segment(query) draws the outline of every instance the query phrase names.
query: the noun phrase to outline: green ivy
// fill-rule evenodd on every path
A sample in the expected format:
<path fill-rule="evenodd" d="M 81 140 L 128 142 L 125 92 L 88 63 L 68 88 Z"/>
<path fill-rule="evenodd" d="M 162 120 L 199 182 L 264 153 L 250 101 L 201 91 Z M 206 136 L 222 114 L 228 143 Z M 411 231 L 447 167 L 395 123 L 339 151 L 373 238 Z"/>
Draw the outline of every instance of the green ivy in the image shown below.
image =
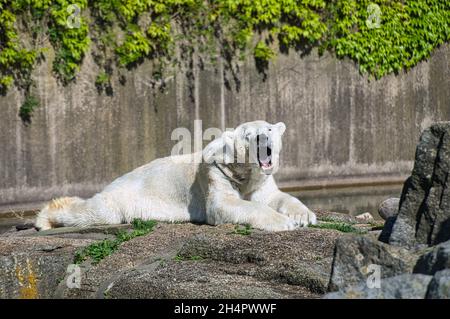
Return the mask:
<path fill-rule="evenodd" d="M 14 84 L 30 87 L 30 74 L 43 52 L 42 43 L 26 42 L 19 37 L 18 29 L 35 37 L 40 34 L 49 39 L 54 50 L 53 69 L 57 77 L 65 84 L 74 79 L 85 56 L 93 45 L 92 53 L 102 72 L 95 82 L 108 82 L 114 68 L 132 67 L 147 59 L 177 62 L 173 47 L 178 46 L 188 53 L 196 50 L 209 53 L 212 59 L 219 53 L 229 58 L 235 56 L 244 57 L 250 53 L 266 67 L 275 54 L 277 45 L 282 52 L 290 48 L 301 51 L 316 47 L 333 52 L 339 57 L 349 57 L 357 63 L 361 72 L 379 78 L 387 74 L 410 68 L 428 57 L 434 48 L 450 39 L 450 1 L 432 0 L 208 0 L 0 0 L 0 91 L 4 92 Z M 70 5 L 76 5 L 80 13 L 68 10 Z"/>
<path fill-rule="evenodd" d="M 349 57 L 357 62 L 362 73 L 366 72 L 379 78 L 387 74 L 410 68 L 429 56 L 433 49 L 450 39 L 450 1 L 428 0 L 395 1 L 379 0 L 346 0 L 344 1 L 332 1 L 329 7 L 330 16 L 328 41 L 326 43 L 327 47 L 333 49 L 338 57 Z M 374 23 L 370 6 L 374 7 L 374 3 L 379 9 L 379 24 Z"/>
<path fill-rule="evenodd" d="M 16 8 L 11 6 L 7 0 L 0 0 L 0 93 L 5 91 L 12 86 L 15 80 L 20 85 L 22 84 L 22 80 L 28 78 L 36 60 L 38 53 L 37 51 L 27 49 L 22 46 L 19 40 L 19 36 L 15 27 L 16 20 L 15 11 Z"/>
<path fill-rule="evenodd" d="M 268 61 L 272 59 L 275 55 L 275 54 L 272 49 L 267 46 L 264 42 L 260 41 L 261 42 L 258 42 L 254 49 L 254 57 L 259 60 L 266 61 Z"/>
<path fill-rule="evenodd" d="M 39 102 L 37 98 L 35 96 L 29 95 L 31 96 L 26 96 L 24 103 L 21 106 L 19 111 L 19 115 L 23 122 L 28 124 L 31 123 L 31 119 L 33 111 L 39 106 Z"/>
<path fill-rule="evenodd" d="M 76 15 L 75 10 L 68 10 L 70 4 L 78 7 L 80 12 L 87 7 L 87 0 L 78 0 L 74 1 L 60 0 L 52 1 L 52 6 L 50 9 L 50 16 L 49 33 L 50 39 L 55 50 L 55 59 L 53 65 L 53 69 L 64 83 L 71 81 L 75 76 L 86 52 L 89 48 L 90 42 L 88 26 L 81 15 Z"/>
<path fill-rule="evenodd" d="M 150 40 L 146 37 L 144 33 L 136 29 L 136 27 L 129 30 L 124 42 L 121 45 L 117 47 L 116 52 L 118 55 L 119 63 L 124 66 L 133 64 L 147 56 L 153 51 L 150 44 Z"/>
<path fill-rule="evenodd" d="M 106 84 L 110 81 L 110 77 L 109 74 L 103 71 L 104 72 L 100 72 L 97 76 L 95 82 L 96 85 L 101 86 Z"/>

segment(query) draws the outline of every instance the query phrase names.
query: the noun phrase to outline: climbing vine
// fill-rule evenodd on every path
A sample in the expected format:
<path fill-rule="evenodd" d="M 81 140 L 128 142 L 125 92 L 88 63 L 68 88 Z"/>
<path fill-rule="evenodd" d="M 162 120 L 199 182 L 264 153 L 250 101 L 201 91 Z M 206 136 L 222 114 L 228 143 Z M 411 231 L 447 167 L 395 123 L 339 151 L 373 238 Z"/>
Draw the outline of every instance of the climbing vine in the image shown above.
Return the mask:
<path fill-rule="evenodd" d="M 392 72 L 397 72 L 404 68 L 409 69 L 420 61 L 428 57 L 434 48 L 450 39 L 450 1 L 429 0 L 390 1 L 386 0 L 346 0 L 342 1 L 334 1 L 329 5 L 330 18 L 328 25 L 329 31 L 325 47 L 332 49 L 338 57 L 348 56 L 357 62 L 362 73 L 368 72 L 378 78 Z"/>
<path fill-rule="evenodd" d="M 322 52 L 326 50 L 335 53 L 337 57 L 349 57 L 357 63 L 361 72 L 379 78 L 387 74 L 409 68 L 428 57 L 434 48 L 450 39 L 450 1 L 434 0 L 206 0 L 0 0 L 0 93 L 15 85 L 23 87 L 28 97 L 32 86 L 31 72 L 40 60 L 51 52 L 47 47 L 52 46 L 54 55 L 51 59 L 54 73 L 64 85 L 74 80 L 84 57 L 90 52 L 101 69 L 95 83 L 98 87 L 108 86 L 114 69 L 131 68 L 148 59 L 165 63 L 176 60 L 178 56 L 174 51 L 176 47 L 182 47 L 187 53 L 197 50 L 210 55 L 212 59 L 221 54 L 227 58 L 235 56 L 244 57 L 251 54 L 266 67 L 279 51 L 284 52 L 290 48 L 304 52 L 315 46 Z M 35 41 L 41 37 L 48 41 Z"/>

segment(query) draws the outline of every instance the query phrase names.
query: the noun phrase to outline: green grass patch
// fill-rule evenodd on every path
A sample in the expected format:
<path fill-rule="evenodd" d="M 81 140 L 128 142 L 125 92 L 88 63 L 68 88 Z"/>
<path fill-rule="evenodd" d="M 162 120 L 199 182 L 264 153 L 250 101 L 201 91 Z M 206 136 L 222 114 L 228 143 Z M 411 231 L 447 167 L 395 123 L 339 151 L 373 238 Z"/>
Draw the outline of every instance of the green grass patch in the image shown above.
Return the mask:
<path fill-rule="evenodd" d="M 236 225 L 234 229 L 233 234 L 236 234 L 246 236 L 250 235 L 252 232 L 252 227 L 249 225 L 251 224 L 246 224 L 242 226 L 240 225 Z"/>
<path fill-rule="evenodd" d="M 152 220 L 148 221 L 145 221 L 141 219 L 136 219 L 131 222 L 133 230 L 129 231 L 119 231 L 116 235 L 116 239 L 106 239 L 102 241 L 94 243 L 84 248 L 76 253 L 74 260 L 74 264 L 79 264 L 83 262 L 89 258 L 92 260 L 92 264 L 97 264 L 106 257 L 110 255 L 116 251 L 122 243 L 130 240 L 137 237 L 146 235 L 152 231 L 157 222 Z"/>
<path fill-rule="evenodd" d="M 174 260 L 179 262 L 184 260 L 184 257 L 180 255 L 176 255 L 174 258 Z"/>
<path fill-rule="evenodd" d="M 315 225 L 310 225 L 309 227 L 313 228 L 326 229 L 332 229 L 347 233 L 363 233 L 367 232 L 363 230 L 355 227 L 350 224 L 339 222 L 325 222 Z"/>
<path fill-rule="evenodd" d="M 190 259 L 192 261 L 198 261 L 203 260 L 203 257 L 202 256 L 194 255 L 195 256 L 190 256 L 189 260 Z"/>

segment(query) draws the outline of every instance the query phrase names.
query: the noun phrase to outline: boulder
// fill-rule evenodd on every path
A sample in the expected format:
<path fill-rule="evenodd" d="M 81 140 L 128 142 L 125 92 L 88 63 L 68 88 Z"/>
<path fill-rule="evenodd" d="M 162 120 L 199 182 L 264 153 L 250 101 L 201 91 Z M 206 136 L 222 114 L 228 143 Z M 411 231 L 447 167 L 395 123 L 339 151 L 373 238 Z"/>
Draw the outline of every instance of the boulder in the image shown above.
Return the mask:
<path fill-rule="evenodd" d="M 325 299 L 423 299 L 426 297 L 429 283 L 432 281 L 433 277 L 428 275 L 416 274 L 404 274 L 380 280 L 379 287 L 370 287 L 366 284 L 362 284 L 355 286 L 348 287 L 340 291 L 331 293 L 324 296 Z"/>
<path fill-rule="evenodd" d="M 397 216 L 393 216 L 388 218 L 387 219 L 385 222 L 381 232 L 378 238 L 378 240 L 385 243 L 389 243 L 389 241 L 392 231 L 394 225 L 396 220 Z"/>
<path fill-rule="evenodd" d="M 93 240 L 85 239 L 69 239 L 53 237 L 42 237 L 38 238 L 26 237 L 0 237 L 0 299 L 4 298 L 25 299 L 51 298 L 58 286 L 65 278 L 68 265 L 73 263 L 74 255 L 77 250 L 91 243 Z"/>
<path fill-rule="evenodd" d="M 387 219 L 393 217 L 397 216 L 399 208 L 400 198 L 389 198 L 382 202 L 379 207 L 378 210 L 379 215 L 385 220 L 389 220 Z"/>
<path fill-rule="evenodd" d="M 336 242 L 332 270 L 328 291 L 334 291 L 339 290 L 366 282 L 376 267 L 378 266 L 381 278 L 391 277 L 405 273 L 412 273 L 415 265 L 420 256 L 418 253 L 399 247 L 388 245 L 368 236 L 353 236 L 340 237 Z"/>
<path fill-rule="evenodd" d="M 415 267 L 413 272 L 432 275 L 441 270 L 450 268 L 450 241 L 447 241 L 436 246 L 424 253 L 419 259 Z"/>
<path fill-rule="evenodd" d="M 416 245 L 435 245 L 450 239 L 450 181 L 449 177 L 450 171 L 450 122 L 440 122 L 423 131 L 416 151 L 414 167 L 411 175 L 404 184 L 399 207 L 399 212 L 389 237 L 389 243 L 397 246 L 412 247 Z"/>
<path fill-rule="evenodd" d="M 446 269 L 441 271 L 436 272 L 431 281 L 428 288 L 427 297 L 429 299 L 450 299 L 450 269 Z"/>

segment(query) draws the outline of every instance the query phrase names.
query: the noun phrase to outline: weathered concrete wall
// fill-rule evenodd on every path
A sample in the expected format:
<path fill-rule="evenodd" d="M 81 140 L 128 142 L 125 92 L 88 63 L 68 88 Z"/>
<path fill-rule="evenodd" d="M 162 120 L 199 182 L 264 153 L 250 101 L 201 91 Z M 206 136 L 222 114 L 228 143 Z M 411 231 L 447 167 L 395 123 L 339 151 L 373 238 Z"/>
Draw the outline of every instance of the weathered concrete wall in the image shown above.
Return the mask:
<path fill-rule="evenodd" d="M 203 129 L 210 127 L 233 127 L 242 122 L 261 119 L 271 122 L 284 121 L 287 126 L 284 142 L 283 167 L 276 178 L 283 184 L 300 184 L 354 178 L 378 178 L 391 179 L 408 175 L 412 167 L 415 147 L 420 131 L 434 121 L 450 119 L 450 45 L 445 45 L 435 51 L 430 59 L 404 74 L 388 76 L 378 81 L 369 81 L 359 74 L 353 61 L 337 60 L 329 54 L 319 57 L 315 52 L 301 58 L 297 53 L 279 56 L 269 68 L 266 79 L 256 70 L 252 59 L 230 68 L 224 61 L 212 66 L 201 67 L 195 60 L 193 70 L 178 73 L 167 79 L 167 87 L 163 92 L 151 85 L 151 65 L 147 63 L 128 73 L 124 85 L 115 79 L 113 83 L 113 95 L 99 94 L 94 84 L 98 69 L 90 56 L 86 57 L 76 83 L 62 88 L 51 74 L 51 57 L 34 72 L 37 85 L 35 92 L 40 98 L 42 106 L 35 112 L 31 125 L 25 126 L 17 115 L 23 99 L 19 93 L 13 90 L 0 99 L 0 204 L 45 200 L 63 194 L 87 196 L 98 190 L 118 176 L 157 157 L 168 155 L 176 141 L 171 141 L 171 131 L 178 127 L 186 127 L 193 131 L 194 118 L 203 119 Z"/>

